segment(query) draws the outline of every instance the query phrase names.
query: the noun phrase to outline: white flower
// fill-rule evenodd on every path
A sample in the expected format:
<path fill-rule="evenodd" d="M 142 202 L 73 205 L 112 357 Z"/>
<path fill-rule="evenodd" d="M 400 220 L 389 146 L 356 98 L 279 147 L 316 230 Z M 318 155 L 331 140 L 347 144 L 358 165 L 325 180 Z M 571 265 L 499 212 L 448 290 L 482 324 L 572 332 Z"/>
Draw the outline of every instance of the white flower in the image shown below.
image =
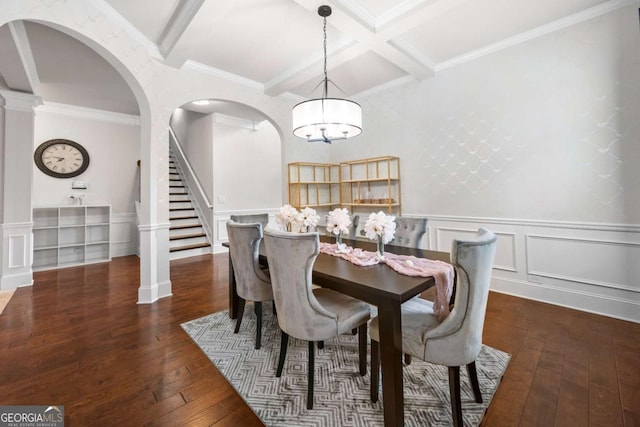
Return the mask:
<path fill-rule="evenodd" d="M 338 235 L 341 233 L 348 233 L 349 227 L 351 224 L 351 218 L 348 209 L 344 208 L 336 208 L 328 213 L 326 218 L 327 220 L 327 224 L 326 228 L 328 232 Z"/>
<path fill-rule="evenodd" d="M 293 229 L 292 225 L 296 222 L 296 219 L 299 213 L 295 208 L 288 204 L 286 204 L 280 208 L 279 212 L 275 214 L 276 221 L 282 231 L 292 231 L 287 229 Z M 287 226 L 291 225 L 291 227 Z"/>
<path fill-rule="evenodd" d="M 374 240 L 378 240 L 378 237 L 382 237 L 382 242 L 385 244 L 390 242 L 394 238 L 396 226 L 395 220 L 395 216 L 387 216 L 384 212 L 380 211 L 377 213 L 371 213 L 365 224 L 364 228 L 367 238 Z"/>
<path fill-rule="evenodd" d="M 301 228 L 305 231 L 308 229 L 312 229 L 318 225 L 319 217 L 315 209 L 307 207 L 305 207 L 301 212 L 298 217 L 298 219 L 301 224 Z"/>

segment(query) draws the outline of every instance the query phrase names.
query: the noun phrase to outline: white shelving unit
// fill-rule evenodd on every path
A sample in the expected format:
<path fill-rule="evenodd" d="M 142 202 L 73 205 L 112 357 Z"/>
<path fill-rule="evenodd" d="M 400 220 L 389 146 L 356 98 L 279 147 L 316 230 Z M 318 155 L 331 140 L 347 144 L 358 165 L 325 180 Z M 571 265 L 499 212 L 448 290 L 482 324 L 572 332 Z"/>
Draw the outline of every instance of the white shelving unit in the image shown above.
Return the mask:
<path fill-rule="evenodd" d="M 34 242 L 33 271 L 67 267 L 92 263 L 111 261 L 110 248 L 110 221 L 111 207 L 107 205 L 75 205 L 71 206 L 40 207 L 33 209 L 33 234 Z"/>

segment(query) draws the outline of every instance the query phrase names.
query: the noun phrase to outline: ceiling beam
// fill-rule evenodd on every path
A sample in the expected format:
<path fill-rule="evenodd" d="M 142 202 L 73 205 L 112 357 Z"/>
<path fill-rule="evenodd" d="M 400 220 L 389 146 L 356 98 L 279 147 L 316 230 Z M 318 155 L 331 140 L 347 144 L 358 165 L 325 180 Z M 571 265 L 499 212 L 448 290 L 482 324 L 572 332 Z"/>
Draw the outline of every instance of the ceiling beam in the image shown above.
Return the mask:
<path fill-rule="evenodd" d="M 37 70 L 31 47 L 23 21 L 13 21 L 8 24 L 16 49 L 21 60 L 22 66 L 30 88 L 19 88 L 21 89 L 36 94 L 39 88 L 40 84 L 39 76 Z M 12 82 L 8 81 L 7 84 L 12 88 Z"/>
<path fill-rule="evenodd" d="M 433 62 L 419 54 L 405 43 L 390 43 L 391 39 L 402 26 L 402 23 L 411 18 L 413 8 L 424 8 L 422 2 L 418 2 L 407 12 L 403 13 L 401 18 L 397 18 L 398 24 L 387 23 L 385 32 L 379 32 L 372 20 L 372 16 L 354 2 L 350 0 L 336 0 L 330 20 L 330 24 L 352 40 L 347 49 L 338 49 L 330 53 L 331 59 L 328 68 L 333 69 L 367 52 L 372 51 L 403 70 L 408 74 L 418 79 L 434 76 Z M 319 74 L 317 70 L 322 70 L 323 57 L 316 57 L 302 65 L 285 71 L 264 86 L 267 94 L 274 95 L 289 91 Z M 315 13 L 320 5 L 328 2 L 320 0 L 293 0 L 298 4 L 308 10 Z"/>
<path fill-rule="evenodd" d="M 176 49 L 177 44 L 196 15 L 204 3 L 204 0 L 183 0 L 176 9 L 164 30 L 163 30 L 159 45 L 159 49 L 164 58 L 164 64 L 178 68 L 181 68 L 188 58 L 190 53 L 184 49 Z"/>

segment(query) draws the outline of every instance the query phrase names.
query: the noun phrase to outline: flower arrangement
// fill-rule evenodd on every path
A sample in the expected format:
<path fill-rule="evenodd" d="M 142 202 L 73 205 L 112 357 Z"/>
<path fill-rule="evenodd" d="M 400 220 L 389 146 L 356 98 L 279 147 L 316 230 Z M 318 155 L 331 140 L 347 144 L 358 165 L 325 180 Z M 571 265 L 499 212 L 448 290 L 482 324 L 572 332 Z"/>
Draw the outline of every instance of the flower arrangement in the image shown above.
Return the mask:
<path fill-rule="evenodd" d="M 384 255 L 384 244 L 389 243 L 394 237 L 396 228 L 395 217 L 390 215 L 388 217 L 384 212 L 380 211 L 377 213 L 371 213 L 365 224 L 364 229 L 366 236 L 370 239 L 377 241 L 378 245 L 378 254 L 381 259 Z"/>
<path fill-rule="evenodd" d="M 340 237 L 343 233 L 348 233 L 351 222 L 351 218 L 348 209 L 344 208 L 336 208 L 328 213 L 326 218 L 327 222 L 326 228 L 328 232 L 333 234 Z"/>
<path fill-rule="evenodd" d="M 279 212 L 275 214 L 276 221 L 278 225 L 282 231 L 293 231 L 293 227 L 297 220 L 299 213 L 297 209 L 288 204 L 286 204 L 280 208 Z"/>
<path fill-rule="evenodd" d="M 336 208 L 328 213 L 326 219 L 327 221 L 326 230 L 336 236 L 336 242 L 337 246 L 336 251 L 338 253 L 347 253 L 349 250 L 346 245 L 342 243 L 342 237 L 343 233 L 348 233 L 351 222 L 351 217 L 347 208 Z"/>
<path fill-rule="evenodd" d="M 298 214 L 297 221 L 300 225 L 300 231 L 309 231 L 314 230 L 318 223 L 319 217 L 315 209 L 306 207 Z"/>
<path fill-rule="evenodd" d="M 288 204 L 286 204 L 280 208 L 279 212 L 275 214 L 277 224 L 282 231 L 299 232 L 305 232 L 310 231 L 317 226 L 319 219 L 315 209 L 306 207 L 300 211 Z"/>

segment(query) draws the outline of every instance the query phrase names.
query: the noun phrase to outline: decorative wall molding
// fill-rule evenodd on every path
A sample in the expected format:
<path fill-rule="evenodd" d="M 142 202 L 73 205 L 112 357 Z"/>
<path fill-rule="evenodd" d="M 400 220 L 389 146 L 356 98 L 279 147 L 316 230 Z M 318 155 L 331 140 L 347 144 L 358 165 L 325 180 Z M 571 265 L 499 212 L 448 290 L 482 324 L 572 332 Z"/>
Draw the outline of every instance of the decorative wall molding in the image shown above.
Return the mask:
<path fill-rule="evenodd" d="M 495 270 L 502 270 L 506 271 L 517 272 L 516 257 L 516 233 L 499 232 L 492 230 L 498 238 L 496 257 L 493 268 Z M 477 232 L 477 228 L 471 229 L 465 228 L 443 227 L 438 227 L 436 230 L 436 250 L 449 252 L 451 241 L 455 238 L 473 238 Z M 450 236 L 445 236 L 448 231 Z"/>
<path fill-rule="evenodd" d="M 611 231 L 640 234 L 640 224 L 622 224 L 600 223 L 574 222 L 525 219 L 505 218 L 492 218 L 456 216 L 438 215 L 412 214 L 406 214 L 406 216 L 425 217 L 432 221 L 440 220 L 449 222 L 454 221 L 487 224 L 498 224 L 526 226 L 571 229 L 601 231 Z"/>
<path fill-rule="evenodd" d="M 640 238 L 639 229 L 636 225 L 574 223 L 509 219 L 477 218 L 450 216 L 428 216 L 428 229 L 432 230 L 430 241 L 434 249 L 448 251 L 452 240 L 459 237 L 465 238 L 475 234 L 478 227 L 486 227 L 499 236 L 491 287 L 494 291 L 640 323 L 640 283 L 636 280 L 640 275 L 640 263 L 634 260 L 640 259 Z"/>
<path fill-rule="evenodd" d="M 528 274 L 540 277 L 544 277 L 608 288 L 640 293 L 640 287 L 637 283 L 637 279 L 640 275 L 640 264 L 630 260 L 640 260 L 640 243 L 602 239 L 597 239 L 544 235 L 526 234 L 526 246 Z M 573 264 L 573 268 L 577 273 L 566 272 L 560 271 L 570 260 Z M 564 253 L 562 265 L 552 265 L 557 259 L 558 252 Z M 631 279 L 636 285 L 622 282 L 626 279 Z M 536 248 L 536 243 L 545 249 Z M 554 251 L 554 246 L 563 246 Z M 554 259 L 539 259 L 543 257 L 550 257 Z"/>
<path fill-rule="evenodd" d="M 14 235 L 8 236 L 8 249 L 9 253 L 8 264 L 8 268 L 24 268 L 30 266 L 28 252 L 29 247 L 27 235 L 24 234 L 20 235 Z"/>
<path fill-rule="evenodd" d="M 140 126 L 140 118 L 139 116 L 89 108 L 66 104 L 56 103 L 47 101 L 40 106 L 36 108 L 36 112 L 44 112 L 69 116 L 74 117 L 108 122 L 136 126 Z"/>
<path fill-rule="evenodd" d="M 137 217 L 135 213 L 121 213 L 119 214 L 112 214 L 111 219 L 111 256 L 114 257 L 124 256 L 138 254 Z"/>

